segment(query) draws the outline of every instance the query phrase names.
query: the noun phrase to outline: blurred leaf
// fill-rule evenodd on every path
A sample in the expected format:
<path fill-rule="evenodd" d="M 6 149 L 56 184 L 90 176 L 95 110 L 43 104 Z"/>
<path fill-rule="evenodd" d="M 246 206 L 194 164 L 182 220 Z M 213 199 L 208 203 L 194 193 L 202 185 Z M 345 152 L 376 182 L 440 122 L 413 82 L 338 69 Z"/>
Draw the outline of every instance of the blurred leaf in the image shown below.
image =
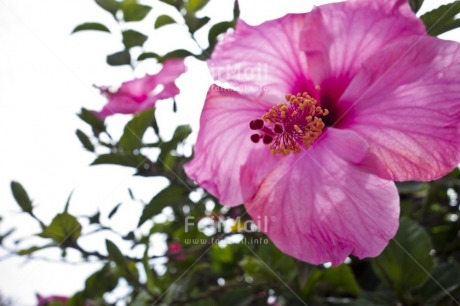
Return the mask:
<path fill-rule="evenodd" d="M 84 294 L 86 298 L 90 298 L 101 297 L 106 293 L 111 291 L 115 289 L 118 283 L 118 278 L 113 272 L 109 264 L 105 264 L 102 269 L 94 273 L 86 280 L 85 285 Z"/>
<path fill-rule="evenodd" d="M 112 209 L 108 215 L 108 217 L 110 220 L 113 216 L 114 215 L 115 215 L 119 208 L 121 204 L 120 202 L 119 204 L 118 204 Z"/>
<path fill-rule="evenodd" d="M 418 289 L 420 296 L 424 299 L 426 304 L 440 305 L 436 304 L 447 298 L 449 300 L 452 298 L 448 295 L 453 295 L 460 287 L 460 283 L 459 279 L 460 273 L 460 268 L 459 264 L 455 263 L 442 263 L 434 269 L 432 274 L 430 278 L 423 286 Z M 442 305 L 447 305 L 447 303 L 442 303 Z M 460 295 L 460 292 L 457 293 Z"/>
<path fill-rule="evenodd" d="M 116 12 L 118 11 L 120 7 L 120 3 L 118 1 L 112 0 L 95 0 L 96 3 L 102 8 L 110 13 L 115 17 L 116 16 Z"/>
<path fill-rule="evenodd" d="M 78 115 L 82 120 L 91 126 L 94 134 L 97 135 L 106 130 L 106 128 L 103 120 L 100 119 L 94 114 L 95 113 L 84 108 L 83 107 Z"/>
<path fill-rule="evenodd" d="M 184 3 L 183 0 L 159 0 L 162 2 L 170 5 L 173 6 L 178 10 L 179 10 L 183 7 Z"/>
<path fill-rule="evenodd" d="M 158 17 L 155 23 L 154 28 L 157 29 L 169 24 L 173 24 L 177 22 L 171 17 L 167 15 L 162 15 Z"/>
<path fill-rule="evenodd" d="M 68 211 L 70 204 L 71 199 L 73 194 L 73 190 L 69 195 L 66 202 L 64 210 L 64 212 L 68 212 Z"/>
<path fill-rule="evenodd" d="M 191 14 L 186 14 L 184 18 L 185 18 L 186 25 L 187 25 L 191 34 L 193 34 L 205 25 L 210 21 L 210 18 L 206 16 L 201 18 L 199 18 Z"/>
<path fill-rule="evenodd" d="M 152 124 L 155 119 L 154 114 L 154 109 L 150 109 L 134 116 L 132 120 L 127 123 L 124 129 L 123 135 L 121 137 L 118 143 L 120 147 L 121 147 L 128 152 L 132 153 L 133 150 L 143 147 L 142 139 L 146 131 Z"/>
<path fill-rule="evenodd" d="M 359 286 L 352 271 L 348 265 L 342 264 L 341 266 L 325 269 L 315 269 L 309 277 L 304 287 L 303 291 L 305 295 L 310 297 L 316 295 L 344 295 L 359 296 L 361 291 Z"/>
<path fill-rule="evenodd" d="M 246 288 L 231 288 L 220 293 L 217 299 L 218 302 L 217 305 L 222 306 L 232 306 L 236 305 L 240 306 L 263 305 L 255 302 L 256 297 L 251 291 L 249 286 Z M 277 304 L 272 304 L 275 305 Z"/>
<path fill-rule="evenodd" d="M 11 229 L 4 234 L 2 235 L 0 235 L 0 246 L 3 242 L 3 240 L 13 233 L 16 230 L 13 228 Z M 0 219 L 1 221 L 1 217 Z"/>
<path fill-rule="evenodd" d="M 414 13 L 417 13 L 420 9 L 424 1 L 425 0 L 409 0 L 409 3 Z"/>
<path fill-rule="evenodd" d="M 152 58 L 158 60 L 160 60 L 161 57 L 157 54 L 152 52 L 147 52 L 139 55 L 137 59 L 139 61 L 141 61 Z"/>
<path fill-rule="evenodd" d="M 76 218 L 66 212 L 64 212 L 55 216 L 49 226 L 47 226 L 39 236 L 43 238 L 51 238 L 56 244 L 63 245 L 70 244 L 76 241 L 80 236 L 82 227 Z"/>
<path fill-rule="evenodd" d="M 389 244 L 379 257 L 372 260 L 372 267 L 377 276 L 384 282 L 388 283 L 399 292 L 406 292 L 423 284 L 427 279 L 434 265 L 434 261 L 430 253 L 432 249 L 432 244 L 429 235 L 422 227 L 412 220 L 402 217 L 400 223 L 400 227 L 395 237 Z"/>
<path fill-rule="evenodd" d="M 100 222 L 100 212 L 97 212 L 95 215 L 91 216 L 87 219 L 89 219 L 90 224 L 99 224 Z"/>
<path fill-rule="evenodd" d="M 259 259 L 253 256 L 250 256 L 246 255 L 239 263 L 240 267 L 244 270 L 246 276 L 253 277 L 251 278 L 258 279 L 269 280 L 275 278 L 271 271 L 269 271 L 265 263 L 263 262 Z"/>
<path fill-rule="evenodd" d="M 77 129 L 76 132 L 76 134 L 79 140 L 85 149 L 91 152 L 95 152 L 95 148 L 88 136 L 83 132 L 81 130 Z"/>
<path fill-rule="evenodd" d="M 87 22 L 89 23 L 85 23 L 81 24 L 74 28 L 75 29 L 71 32 L 73 33 L 77 33 L 75 32 L 90 30 L 101 31 L 110 33 L 110 30 L 104 25 L 99 23 L 93 22 Z"/>
<path fill-rule="evenodd" d="M 225 21 L 216 24 L 212 26 L 208 34 L 209 47 L 208 47 L 207 51 L 210 55 L 212 53 L 218 41 L 218 36 L 225 33 L 230 29 L 234 27 L 235 23 L 232 21 Z"/>
<path fill-rule="evenodd" d="M 113 153 L 101 155 L 96 158 L 91 165 L 112 164 L 130 167 L 135 168 L 140 168 L 146 163 L 146 158 L 141 155 L 128 154 L 122 154 L 124 155 Z"/>
<path fill-rule="evenodd" d="M 27 249 L 19 250 L 18 253 L 19 256 L 29 255 L 37 251 L 48 248 L 55 246 L 53 244 L 49 244 L 47 245 L 41 246 L 37 246 L 31 247 Z"/>
<path fill-rule="evenodd" d="M 20 183 L 13 181 L 11 183 L 11 189 L 14 197 L 16 201 L 21 208 L 24 212 L 31 213 L 33 209 L 32 204 L 32 202 L 28 195 L 26 191 Z"/>
<path fill-rule="evenodd" d="M 456 15 L 460 13 L 460 1 L 455 1 L 451 3 L 444 5 L 425 14 L 420 17 L 423 22 L 424 23 L 429 34 L 433 36 L 437 36 L 444 33 L 454 29 L 460 27 L 460 19 L 456 19 Z"/>
<path fill-rule="evenodd" d="M 167 142 L 162 143 L 160 146 L 161 152 L 158 159 L 160 161 L 164 161 L 169 154 L 174 150 L 177 148 L 178 144 L 182 142 L 190 135 L 192 131 L 190 126 L 188 125 L 182 125 L 177 127 L 175 131 L 171 140 Z"/>
<path fill-rule="evenodd" d="M 188 0 L 186 3 L 186 8 L 187 12 L 195 13 L 196 12 L 203 8 L 205 6 L 206 6 L 209 1 L 210 0 Z"/>
<path fill-rule="evenodd" d="M 109 257 L 112 261 L 114 261 L 117 266 L 120 270 L 122 276 L 131 284 L 138 284 L 138 278 L 139 276 L 138 271 L 134 263 L 128 261 L 115 244 L 109 240 L 106 240 L 106 246 Z"/>
<path fill-rule="evenodd" d="M 234 21 L 235 23 L 238 18 L 239 18 L 240 14 L 239 0 L 235 0 L 234 4 L 233 13 Z"/>
<path fill-rule="evenodd" d="M 115 262 L 118 267 L 124 267 L 128 264 L 124 256 L 116 245 L 112 242 L 110 240 L 106 240 L 106 248 L 110 259 Z"/>
<path fill-rule="evenodd" d="M 124 0 L 121 4 L 121 9 L 123 12 L 124 16 L 124 20 L 128 22 L 133 21 L 139 21 L 143 20 L 150 11 L 152 7 L 148 6 L 142 5 L 137 2 L 137 0 Z"/>
<path fill-rule="evenodd" d="M 124 51 L 117 52 L 113 54 L 107 56 L 107 64 L 112 65 L 110 66 L 130 65 L 131 63 L 131 58 L 130 54 L 128 50 L 124 50 Z"/>
<path fill-rule="evenodd" d="M 128 31 L 123 31 L 122 35 L 123 37 L 123 43 L 126 49 L 129 49 L 136 46 L 141 46 L 145 43 L 148 38 L 147 36 L 139 32 L 132 30 L 126 30 Z"/>
<path fill-rule="evenodd" d="M 387 306 L 400 305 L 397 301 L 397 297 L 394 291 L 388 290 L 381 290 L 374 292 L 366 292 L 361 295 L 355 302 L 351 303 L 352 306 Z"/>
<path fill-rule="evenodd" d="M 181 201 L 187 193 L 189 191 L 184 187 L 176 185 L 170 185 L 161 191 L 151 199 L 151 201 L 145 206 L 138 224 L 139 227 L 146 221 L 158 214 L 166 207 L 177 203 Z"/>
<path fill-rule="evenodd" d="M 212 247 L 211 253 L 211 257 L 215 260 L 219 262 L 228 263 L 234 262 L 234 258 L 232 250 L 230 246 L 222 247 L 221 248 L 218 244 L 214 244 Z"/>
<path fill-rule="evenodd" d="M 188 56 L 193 56 L 195 55 L 191 52 L 187 50 L 182 49 L 178 49 L 168 53 L 163 56 L 160 57 L 160 62 L 163 62 L 169 59 L 178 58 L 184 58 Z"/>

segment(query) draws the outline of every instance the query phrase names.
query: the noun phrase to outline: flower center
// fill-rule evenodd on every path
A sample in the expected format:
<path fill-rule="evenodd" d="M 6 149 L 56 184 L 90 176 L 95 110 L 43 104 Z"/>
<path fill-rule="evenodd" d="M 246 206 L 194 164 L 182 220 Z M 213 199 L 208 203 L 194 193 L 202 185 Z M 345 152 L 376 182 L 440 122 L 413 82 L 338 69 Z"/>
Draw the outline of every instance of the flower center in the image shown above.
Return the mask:
<path fill-rule="evenodd" d="M 269 147 L 273 154 L 280 154 L 287 157 L 290 153 L 297 154 L 301 152 L 302 144 L 308 149 L 320 136 L 325 126 L 322 117 L 327 116 L 329 111 L 320 107 L 315 99 L 306 92 L 302 94 L 292 95 L 289 94 L 285 96 L 286 102 L 281 103 L 273 107 L 259 119 L 252 120 L 249 125 L 250 129 L 258 132 L 251 136 L 251 141 L 257 144 L 260 140 Z"/>

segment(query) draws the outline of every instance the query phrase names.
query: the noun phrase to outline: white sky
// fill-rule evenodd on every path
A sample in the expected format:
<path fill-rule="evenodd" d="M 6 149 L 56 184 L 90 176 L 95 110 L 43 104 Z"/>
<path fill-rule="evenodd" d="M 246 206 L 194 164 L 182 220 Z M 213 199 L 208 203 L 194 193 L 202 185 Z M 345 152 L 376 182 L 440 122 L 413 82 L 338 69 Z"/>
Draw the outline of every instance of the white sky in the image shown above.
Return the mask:
<path fill-rule="evenodd" d="M 28 216 L 20 214 L 9 189 L 10 180 L 17 180 L 23 184 L 37 205 L 36 214 L 48 222 L 56 213 L 61 211 L 70 192 L 75 189 L 70 212 L 77 215 L 91 215 L 99 209 L 106 214 L 117 202 L 126 201 L 110 224 L 123 233 L 135 226 L 142 208 L 139 203 L 129 202 L 127 188 L 131 186 L 136 196 L 147 201 L 164 185 L 163 181 L 151 178 L 133 178 L 131 170 L 114 166 L 88 167 L 94 156 L 84 151 L 74 133 L 77 128 L 87 131 L 85 124 L 78 119 L 76 114 L 82 106 L 91 109 L 100 109 L 105 101 L 91 85 L 116 85 L 133 77 L 129 68 L 113 68 L 105 64 L 105 55 L 123 49 L 119 37 L 97 32 L 85 32 L 69 35 L 73 28 L 82 22 L 95 21 L 104 23 L 116 32 L 111 16 L 90 0 L 0 0 L 0 141 L 1 145 L 0 172 L 0 214 L 4 219 L 0 226 L 0 234 L 14 226 L 20 228 L 14 237 L 35 233 L 39 230 Z M 0 292 L 14 299 L 18 305 L 35 305 L 35 293 L 69 295 L 82 288 L 84 279 L 99 267 L 95 265 L 74 266 L 38 261 L 26 262 L 22 257 L 0 262 Z M 186 62 L 190 71 L 177 82 L 183 92 L 178 99 L 179 113 L 171 116 L 171 102 L 160 103 L 159 108 L 159 125 L 165 136 L 169 138 L 176 124 L 188 123 L 197 128 L 202 103 L 211 80 L 203 63 L 191 59 Z M 313 6 L 334 1 L 282 0 L 241 0 L 241 17 L 251 24 L 278 17 L 290 12 L 306 12 Z M 171 26 L 170 30 L 150 36 L 145 49 L 163 53 L 183 44 L 187 37 L 180 26 Z M 213 0 L 204 12 L 216 17 L 216 22 L 231 18 L 232 0 Z M 117 116 L 108 121 L 113 134 L 118 135 L 127 116 Z M 451 1 L 426 0 L 423 12 Z M 135 72 L 139 76 L 158 68 L 148 63 Z M 170 11 L 166 5 L 156 5 L 152 15 L 159 15 Z M 141 29 L 148 35 L 153 28 L 153 18 L 149 18 L 152 24 L 144 24 Z M 459 30 L 443 37 L 460 41 Z M 60 252 L 42 252 L 47 256 L 58 258 Z M 88 248 L 98 248 L 93 241 L 87 241 Z M 172 42 L 166 39 L 172 36 L 176 39 Z M 198 38 L 207 37 L 204 31 Z M 195 47 L 189 40 L 186 46 Z M 146 4 L 157 2 L 145 1 Z"/>

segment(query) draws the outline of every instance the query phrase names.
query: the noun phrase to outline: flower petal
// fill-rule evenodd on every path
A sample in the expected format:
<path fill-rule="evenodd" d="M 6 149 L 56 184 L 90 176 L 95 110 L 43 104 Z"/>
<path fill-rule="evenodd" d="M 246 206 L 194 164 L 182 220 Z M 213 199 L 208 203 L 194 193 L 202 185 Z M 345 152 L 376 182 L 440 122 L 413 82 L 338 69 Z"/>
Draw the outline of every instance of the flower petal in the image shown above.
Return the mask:
<path fill-rule="evenodd" d="M 306 51 L 309 71 L 315 83 L 321 85 L 322 98 L 323 106 L 329 107 L 327 100 L 336 101 L 341 95 L 364 61 L 384 46 L 404 39 L 409 36 L 416 34 L 423 35 L 426 31 L 420 20 L 411 12 L 407 1 L 397 0 L 383 1 L 356 0 L 319 6 L 306 16 L 305 29 L 302 34 L 301 48 Z"/>
<path fill-rule="evenodd" d="M 116 93 L 110 95 L 108 103 L 104 106 L 102 110 L 95 113 L 102 119 L 117 113 L 124 114 L 131 114 L 141 112 L 153 107 L 158 100 L 170 98 L 175 96 L 181 92 L 174 82 L 178 77 L 186 71 L 186 67 L 184 63 L 183 59 L 172 59 L 164 62 L 161 71 L 154 75 L 146 75 L 145 77 L 132 80 L 123 83 Z M 151 92 L 158 88 L 158 92 Z"/>
<path fill-rule="evenodd" d="M 295 94 L 306 91 L 313 93 L 315 86 L 303 73 L 307 71 L 305 55 L 299 48 L 301 31 L 304 23 L 304 14 L 290 15 L 255 26 L 250 26 L 243 21 L 239 20 L 234 33 L 228 34 L 217 46 L 210 61 L 208 62 L 211 73 L 215 80 L 226 82 L 235 87 L 242 94 L 254 97 L 263 98 L 273 103 L 278 103 L 283 100 L 286 94 Z"/>
<path fill-rule="evenodd" d="M 427 36 L 407 40 L 382 50 L 364 64 L 364 68 L 355 78 L 341 100 L 342 108 L 347 110 L 340 125 L 352 129 L 367 139 L 370 146 L 370 154 L 363 164 L 382 177 L 393 180 L 433 180 L 450 172 L 460 161 L 460 44 L 441 40 Z"/>
<path fill-rule="evenodd" d="M 259 221 L 259 228 L 267 234 L 280 250 L 301 260 L 314 264 L 330 262 L 334 265 L 340 264 L 351 254 L 360 258 L 377 256 L 396 233 L 399 219 L 399 196 L 394 183 L 364 172 L 354 163 L 366 152 L 366 143 L 353 132 L 329 128 L 322 138 L 309 150 L 297 155 L 283 159 L 275 170 L 262 181 L 255 196 L 244 204 L 253 219 Z"/>
<path fill-rule="evenodd" d="M 198 182 L 202 187 L 215 196 L 225 205 L 238 205 L 243 203 L 244 199 L 240 182 L 240 169 L 251 155 L 263 160 L 270 158 L 271 153 L 262 143 L 256 144 L 251 142 L 250 137 L 254 132 L 250 130 L 249 125 L 250 121 L 261 117 L 270 106 L 247 98 L 234 91 L 218 87 L 213 85 L 209 90 L 201 117 L 198 138 L 195 148 L 194 159 L 183 167 L 190 178 Z"/>
<path fill-rule="evenodd" d="M 129 81 L 123 83 L 118 92 L 118 93 L 122 93 L 127 95 L 134 96 L 148 95 L 152 91 L 158 87 L 156 86 L 163 85 L 165 88 L 168 87 L 170 94 L 160 99 L 173 97 L 179 93 L 177 86 L 175 86 L 175 82 L 178 77 L 182 74 L 186 72 L 186 67 L 183 59 L 171 59 L 164 62 L 161 70 L 157 74 L 153 75 L 146 75 L 145 77 Z M 174 90 L 170 89 L 174 88 Z"/>

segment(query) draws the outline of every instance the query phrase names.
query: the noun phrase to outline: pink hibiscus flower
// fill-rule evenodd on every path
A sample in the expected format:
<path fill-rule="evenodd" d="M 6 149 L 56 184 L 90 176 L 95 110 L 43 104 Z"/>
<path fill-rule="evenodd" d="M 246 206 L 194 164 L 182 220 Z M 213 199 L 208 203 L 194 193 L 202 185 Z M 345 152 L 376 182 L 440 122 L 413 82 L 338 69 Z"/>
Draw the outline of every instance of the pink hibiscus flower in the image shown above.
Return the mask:
<path fill-rule="evenodd" d="M 210 89 L 203 109 L 194 159 L 185 166 L 186 173 L 225 205 L 234 206 L 244 203 L 253 220 L 270 220 L 260 227 L 282 251 L 301 260 L 315 264 L 330 262 L 334 265 L 340 264 L 351 254 L 361 258 L 378 256 L 397 231 L 399 214 L 399 194 L 393 181 L 417 180 L 428 181 L 444 176 L 460 162 L 460 44 L 428 36 L 423 25 L 410 9 L 407 0 L 354 0 L 317 7 L 311 13 L 290 15 L 252 27 L 240 20 L 234 33 L 227 35 L 217 47 L 209 64 L 217 79 L 233 86 L 236 90 L 224 89 L 214 85 Z"/>
<path fill-rule="evenodd" d="M 102 91 L 100 92 L 108 98 L 108 103 L 104 106 L 102 110 L 95 113 L 102 119 L 117 113 L 126 114 L 138 113 L 151 108 L 155 105 L 158 100 L 172 98 L 181 92 L 174 82 L 178 77 L 186 71 L 186 67 L 184 63 L 183 59 L 172 59 L 164 62 L 161 72 L 154 75 L 147 75 L 142 78 L 136 79 L 122 83 L 121 87 L 115 92 L 110 91 L 108 87 L 97 87 Z"/>

